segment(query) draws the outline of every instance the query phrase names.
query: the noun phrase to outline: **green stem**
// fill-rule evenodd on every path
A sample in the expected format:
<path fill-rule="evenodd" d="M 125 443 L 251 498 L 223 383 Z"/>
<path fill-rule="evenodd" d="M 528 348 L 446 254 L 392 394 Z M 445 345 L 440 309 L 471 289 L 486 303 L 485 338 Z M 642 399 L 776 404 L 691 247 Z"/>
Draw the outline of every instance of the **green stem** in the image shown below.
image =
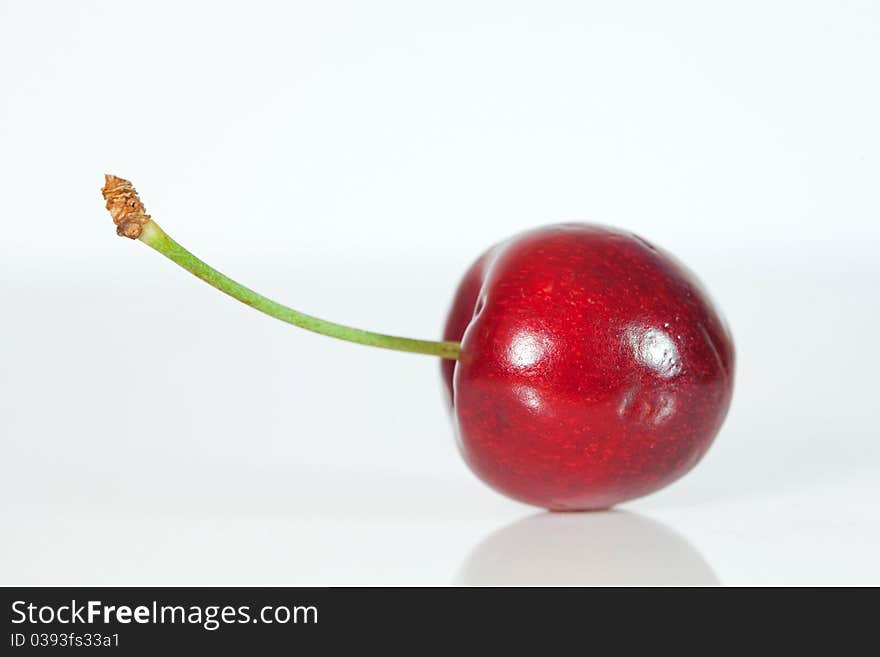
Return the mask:
<path fill-rule="evenodd" d="M 394 350 L 432 355 L 450 359 L 458 359 L 460 351 L 459 342 L 418 340 L 370 332 L 330 322 L 299 312 L 265 297 L 227 277 L 202 261 L 171 238 L 153 221 L 147 221 L 138 239 L 210 285 L 236 299 L 274 318 L 313 332 L 356 343 Z"/>

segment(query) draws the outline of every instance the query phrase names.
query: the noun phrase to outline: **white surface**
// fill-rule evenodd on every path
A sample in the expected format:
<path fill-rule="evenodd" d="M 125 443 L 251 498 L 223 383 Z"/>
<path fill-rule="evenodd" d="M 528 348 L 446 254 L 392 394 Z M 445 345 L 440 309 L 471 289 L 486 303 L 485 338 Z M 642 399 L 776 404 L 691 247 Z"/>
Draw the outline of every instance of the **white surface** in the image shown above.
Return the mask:
<path fill-rule="evenodd" d="M 0 527 L 0 584 L 367 584 L 530 583 L 880 584 L 880 443 L 876 424 L 878 356 L 880 117 L 880 7 L 875 3 L 443 3 L 172 4 L 35 2 L 0 5 Z M 611 514 L 547 515 L 509 501 L 480 485 L 459 460 L 442 400 L 437 364 L 431 358 L 366 349 L 299 332 L 229 301 L 144 248 L 114 237 L 98 192 L 105 170 L 134 179 L 152 213 L 179 240 L 242 282 L 320 316 L 421 338 L 437 335 L 453 288 L 468 262 L 490 243 L 529 226 L 578 218 L 625 226 L 670 249 L 701 275 L 731 322 L 738 348 L 738 378 L 732 413 L 707 459 L 680 483 Z"/>

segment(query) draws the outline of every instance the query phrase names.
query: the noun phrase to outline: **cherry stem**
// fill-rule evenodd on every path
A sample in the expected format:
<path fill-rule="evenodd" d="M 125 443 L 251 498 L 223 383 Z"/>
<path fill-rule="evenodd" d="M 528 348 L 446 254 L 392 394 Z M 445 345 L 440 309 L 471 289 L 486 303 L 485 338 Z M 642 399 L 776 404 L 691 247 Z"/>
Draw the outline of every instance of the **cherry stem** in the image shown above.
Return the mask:
<path fill-rule="evenodd" d="M 320 319 L 295 310 L 272 300 L 242 285 L 221 273 L 195 256 L 164 232 L 155 221 L 151 220 L 144 225 L 138 239 L 210 285 L 243 303 L 279 320 L 313 332 L 351 342 L 387 349 L 431 355 L 449 359 L 458 359 L 461 343 L 449 341 L 435 341 L 419 340 L 371 332 Z"/>
<path fill-rule="evenodd" d="M 108 174 L 102 191 L 119 235 L 134 239 L 138 239 L 210 285 L 236 299 L 274 318 L 313 332 L 351 342 L 393 350 L 425 354 L 455 360 L 460 355 L 460 343 L 452 341 L 436 341 L 418 340 L 371 332 L 323 320 L 297 311 L 272 300 L 236 282 L 202 261 L 166 234 L 147 212 L 131 182 Z"/>

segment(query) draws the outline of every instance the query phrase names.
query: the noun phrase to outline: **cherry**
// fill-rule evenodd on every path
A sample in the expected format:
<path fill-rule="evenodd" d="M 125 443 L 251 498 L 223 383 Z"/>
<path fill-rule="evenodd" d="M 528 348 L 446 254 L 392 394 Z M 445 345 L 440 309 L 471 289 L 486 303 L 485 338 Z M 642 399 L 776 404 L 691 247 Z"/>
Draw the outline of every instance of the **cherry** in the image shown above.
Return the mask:
<path fill-rule="evenodd" d="M 734 353 L 729 332 L 695 277 L 669 255 L 631 233 L 585 224 L 565 224 L 538 229 L 492 247 L 473 264 L 458 287 L 442 341 L 417 340 L 365 331 L 313 317 L 266 298 L 213 269 L 168 236 L 147 213 L 131 182 L 108 175 L 102 191 L 119 235 L 145 243 L 211 285 L 266 314 L 311 331 L 362 344 L 441 357 L 462 454 L 473 471 L 494 489 L 521 501 L 555 510 L 598 510 L 659 489 L 688 472 L 708 449 L 726 414 L 732 396 Z"/>
<path fill-rule="evenodd" d="M 476 474 L 493 488 L 520 501 L 556 510 L 600 509 L 655 491 L 687 473 L 707 451 L 725 416 L 732 396 L 734 353 L 730 334 L 696 278 L 668 254 L 631 233 L 585 224 L 564 224 L 537 229 L 493 247 L 473 264 L 460 284 L 445 328 L 444 339 L 462 342 L 458 361 L 443 361 L 443 373 L 450 395 L 462 455 Z"/>

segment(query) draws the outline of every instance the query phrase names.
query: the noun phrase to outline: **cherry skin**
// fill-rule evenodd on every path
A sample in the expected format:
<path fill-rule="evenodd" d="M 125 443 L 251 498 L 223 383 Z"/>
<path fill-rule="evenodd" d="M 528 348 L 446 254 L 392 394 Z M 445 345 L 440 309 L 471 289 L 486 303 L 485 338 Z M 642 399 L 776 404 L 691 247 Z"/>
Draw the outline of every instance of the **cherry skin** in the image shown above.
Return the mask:
<path fill-rule="evenodd" d="M 696 277 L 672 256 L 631 233 L 594 225 L 562 224 L 527 232 L 491 248 L 472 265 L 459 285 L 447 322 L 443 339 L 462 342 L 459 361 L 443 361 L 443 375 L 450 395 L 460 450 L 472 470 L 490 486 L 516 500 L 554 510 L 599 510 L 655 491 L 686 474 L 706 452 L 722 424 L 731 400 L 734 374 L 734 348 L 729 331 Z"/>

